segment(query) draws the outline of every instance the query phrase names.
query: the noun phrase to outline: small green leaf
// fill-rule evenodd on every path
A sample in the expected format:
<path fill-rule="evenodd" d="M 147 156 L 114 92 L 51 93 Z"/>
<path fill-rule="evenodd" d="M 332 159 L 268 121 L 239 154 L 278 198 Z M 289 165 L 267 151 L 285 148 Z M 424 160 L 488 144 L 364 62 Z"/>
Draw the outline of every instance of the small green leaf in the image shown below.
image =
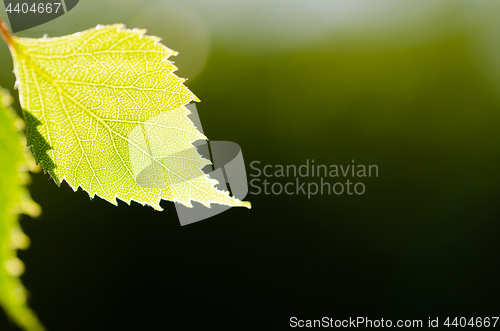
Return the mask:
<path fill-rule="evenodd" d="M 202 158 L 192 143 L 197 140 L 206 138 L 194 126 L 187 116 L 189 112 L 185 105 L 198 99 L 173 72 L 178 69 L 167 58 L 178 53 L 161 44 L 158 37 L 145 36 L 145 30 L 126 30 L 122 25 L 102 26 L 64 37 L 35 39 L 12 37 L 11 49 L 22 108 L 25 112 L 28 142 L 32 147 L 36 159 L 58 184 L 64 180 L 75 190 L 81 186 L 92 198 L 96 195 L 116 205 L 117 198 L 129 203 L 133 201 L 161 210 L 160 199 L 178 202 L 190 207 L 192 199 L 209 207 L 211 203 L 250 207 L 250 203 L 241 201 L 214 187 L 218 182 L 206 176 L 201 169 L 210 162 Z"/>
<path fill-rule="evenodd" d="M 7 315 L 22 328 L 27 331 L 39 331 L 44 330 L 36 316 L 26 304 L 26 291 L 19 278 L 24 269 L 24 265 L 17 257 L 16 250 L 27 248 L 29 244 L 29 240 L 20 227 L 18 220 L 20 212 L 36 217 L 40 212 L 40 207 L 31 200 L 25 185 L 29 178 L 27 170 L 34 165 L 34 161 L 25 147 L 26 140 L 21 131 L 24 123 L 9 106 L 12 100 L 7 92 L 0 88 L 0 304 L 4 309 Z"/>

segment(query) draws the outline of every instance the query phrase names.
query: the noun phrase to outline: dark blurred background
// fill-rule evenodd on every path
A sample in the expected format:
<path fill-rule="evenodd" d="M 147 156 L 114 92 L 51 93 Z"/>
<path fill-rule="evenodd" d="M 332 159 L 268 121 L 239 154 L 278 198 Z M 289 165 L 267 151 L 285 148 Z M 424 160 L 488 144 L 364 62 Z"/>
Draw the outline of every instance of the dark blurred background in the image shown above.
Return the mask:
<path fill-rule="evenodd" d="M 287 329 L 290 317 L 309 319 L 327 316 L 337 319 L 360 316 L 381 319 L 498 316 L 500 281 L 500 20 L 499 1 L 447 0 L 408 1 L 390 0 L 275 0 L 81 1 L 70 13 L 48 23 L 17 34 L 26 37 L 57 36 L 76 32 L 100 24 L 125 23 L 129 28 L 142 27 L 180 53 L 175 60 L 179 76 L 189 78 L 186 85 L 203 101 L 197 105 L 206 135 L 213 140 L 235 141 L 241 146 L 247 167 L 255 159 L 265 164 L 303 164 L 308 159 L 323 164 L 377 164 L 380 177 L 365 179 L 365 195 L 326 195 L 313 197 L 278 195 L 247 195 L 253 209 L 232 209 L 213 218 L 181 228 L 172 202 L 163 202 L 164 212 L 121 202 L 118 208 L 98 198 L 92 201 L 81 190 L 75 193 L 64 183 L 59 189 L 47 175 L 35 173 L 30 190 L 44 212 L 38 219 L 22 218 L 22 227 L 32 240 L 30 249 L 19 253 L 27 268 L 22 278 L 31 295 L 30 303 L 50 331 L 190 329 L 194 325 L 225 328 Z M 0 84 L 16 95 L 10 57 L 6 45 L 0 45 Z M 1 314 L 0 330 L 17 330 Z"/>

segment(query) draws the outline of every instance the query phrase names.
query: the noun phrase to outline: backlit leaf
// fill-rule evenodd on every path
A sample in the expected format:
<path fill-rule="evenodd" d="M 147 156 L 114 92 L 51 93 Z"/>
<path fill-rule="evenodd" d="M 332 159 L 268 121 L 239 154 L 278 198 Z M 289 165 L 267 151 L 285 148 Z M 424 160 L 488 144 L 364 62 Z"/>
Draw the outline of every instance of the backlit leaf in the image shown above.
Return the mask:
<path fill-rule="evenodd" d="M 24 269 L 24 265 L 17 257 L 16 250 L 27 248 L 29 244 L 29 239 L 22 231 L 18 221 L 20 213 L 36 216 L 40 213 L 40 207 L 32 201 L 24 184 L 30 179 L 27 170 L 35 164 L 33 160 L 29 155 L 25 146 L 26 140 L 20 130 L 24 123 L 9 106 L 11 102 L 11 98 L 4 90 L 0 88 L 0 303 L 7 315 L 23 329 L 29 331 L 38 331 L 43 330 L 35 315 L 26 304 L 26 291 L 19 278 Z"/>
<path fill-rule="evenodd" d="M 242 202 L 215 188 L 217 181 L 209 178 L 200 170 L 210 162 L 202 158 L 192 144 L 196 140 L 205 138 L 194 126 L 187 116 L 189 112 L 185 105 L 198 99 L 173 72 L 177 69 L 167 58 L 178 53 L 161 44 L 158 37 L 144 36 L 145 30 L 126 30 L 122 25 L 102 26 L 64 37 L 35 39 L 14 37 L 11 47 L 21 104 L 25 114 L 28 142 L 32 147 L 36 159 L 58 184 L 64 180 L 74 189 L 81 187 L 92 197 L 97 195 L 114 204 L 117 198 L 129 203 L 133 201 L 161 210 L 160 199 L 175 201 L 190 207 L 192 199 L 208 206 L 212 203 L 250 207 L 249 202 Z"/>

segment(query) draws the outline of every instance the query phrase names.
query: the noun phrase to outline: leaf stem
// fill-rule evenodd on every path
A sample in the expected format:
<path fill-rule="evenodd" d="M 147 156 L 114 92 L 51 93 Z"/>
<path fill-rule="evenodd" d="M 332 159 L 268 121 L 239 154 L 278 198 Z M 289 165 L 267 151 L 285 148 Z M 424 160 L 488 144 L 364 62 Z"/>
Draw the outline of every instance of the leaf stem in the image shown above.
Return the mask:
<path fill-rule="evenodd" d="M 0 17 L 0 34 L 9 47 L 13 48 L 15 43 L 13 37 L 13 35 L 8 28 L 7 25 L 1 16 Z"/>

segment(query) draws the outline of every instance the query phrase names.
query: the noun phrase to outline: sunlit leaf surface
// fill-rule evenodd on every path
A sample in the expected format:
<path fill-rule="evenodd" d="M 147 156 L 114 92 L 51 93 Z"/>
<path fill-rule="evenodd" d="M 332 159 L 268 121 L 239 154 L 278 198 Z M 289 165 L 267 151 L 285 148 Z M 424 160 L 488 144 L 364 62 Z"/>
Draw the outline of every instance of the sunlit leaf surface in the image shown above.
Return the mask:
<path fill-rule="evenodd" d="M 64 180 L 74 189 L 81 187 L 92 197 L 97 195 L 114 204 L 120 199 L 128 203 L 134 201 L 161 210 L 160 199 L 175 201 L 190 207 L 192 199 L 208 206 L 212 203 L 250 207 L 249 202 L 242 202 L 215 188 L 217 181 L 206 176 L 201 170 L 209 161 L 202 158 L 192 144 L 196 140 L 205 138 L 194 126 L 187 116 L 190 112 L 183 106 L 199 99 L 183 84 L 184 80 L 173 74 L 177 68 L 167 59 L 177 53 L 161 44 L 158 37 L 144 36 L 145 30 L 126 30 L 122 25 L 102 26 L 64 37 L 35 39 L 15 38 L 11 47 L 22 107 L 25 112 L 28 142 L 32 147 L 36 159 L 58 184 Z"/>
<path fill-rule="evenodd" d="M 16 250 L 27 248 L 29 244 L 29 240 L 18 225 L 19 214 L 23 213 L 35 216 L 40 213 L 40 207 L 31 200 L 25 185 L 29 178 L 27 170 L 34 165 L 34 161 L 30 158 L 25 145 L 26 141 L 21 131 L 24 123 L 9 106 L 12 99 L 4 90 L 0 88 L 0 303 L 7 315 L 23 329 L 29 331 L 38 331 L 43 330 L 35 315 L 28 307 L 26 301 L 27 294 L 19 278 L 24 269 L 24 265 L 17 257 Z"/>

